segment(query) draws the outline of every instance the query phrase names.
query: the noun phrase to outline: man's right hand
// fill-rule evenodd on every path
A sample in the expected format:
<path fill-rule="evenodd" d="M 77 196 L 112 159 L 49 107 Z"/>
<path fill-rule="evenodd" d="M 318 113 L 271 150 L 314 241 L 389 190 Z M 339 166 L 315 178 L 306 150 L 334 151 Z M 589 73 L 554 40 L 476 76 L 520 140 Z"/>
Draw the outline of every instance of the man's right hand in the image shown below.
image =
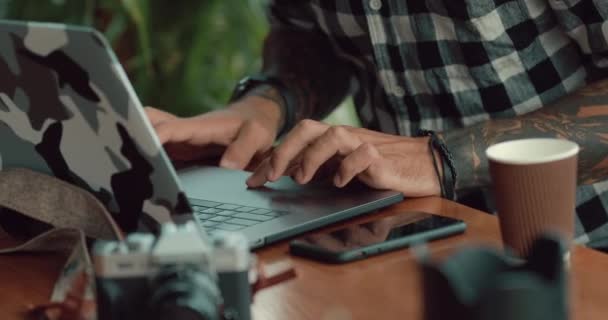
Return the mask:
<path fill-rule="evenodd" d="M 219 163 L 221 167 L 233 169 L 242 169 L 246 168 L 254 156 L 263 154 L 271 148 L 282 121 L 280 107 L 272 100 L 256 96 L 248 96 L 232 104 L 227 108 L 188 118 L 180 118 L 166 112 L 150 107 L 146 108 L 146 112 L 161 142 L 173 160 L 182 161 L 198 160 L 223 154 Z"/>

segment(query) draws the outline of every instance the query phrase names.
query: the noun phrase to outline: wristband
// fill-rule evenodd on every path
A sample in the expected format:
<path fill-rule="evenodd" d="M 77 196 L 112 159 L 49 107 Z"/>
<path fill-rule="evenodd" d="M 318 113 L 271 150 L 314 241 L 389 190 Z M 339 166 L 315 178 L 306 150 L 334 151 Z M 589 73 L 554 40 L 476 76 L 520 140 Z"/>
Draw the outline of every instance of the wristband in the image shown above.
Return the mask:
<path fill-rule="evenodd" d="M 451 200 L 455 200 L 455 187 L 457 179 L 457 173 L 455 169 L 453 157 L 446 145 L 437 135 L 434 131 L 421 129 L 418 132 L 417 136 L 429 136 L 429 145 L 440 154 L 442 159 L 443 175 L 440 185 L 442 192 L 442 197 Z M 435 160 L 433 151 L 431 150 L 435 167 L 437 166 Z M 439 174 L 437 168 L 436 169 L 437 174 Z"/>

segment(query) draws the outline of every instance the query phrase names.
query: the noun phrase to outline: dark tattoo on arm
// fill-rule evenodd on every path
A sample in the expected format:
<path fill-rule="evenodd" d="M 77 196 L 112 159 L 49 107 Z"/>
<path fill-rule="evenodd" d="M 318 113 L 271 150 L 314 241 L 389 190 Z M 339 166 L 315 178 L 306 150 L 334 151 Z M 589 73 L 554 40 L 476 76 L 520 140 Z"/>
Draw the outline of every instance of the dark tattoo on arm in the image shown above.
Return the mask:
<path fill-rule="evenodd" d="M 590 85 L 555 103 L 531 113 L 511 119 L 492 120 L 469 127 L 442 133 L 442 137 L 454 155 L 456 167 L 459 177 L 456 188 L 460 190 L 475 187 L 489 185 L 490 181 L 485 150 L 488 146 L 502 141 L 532 137 L 555 137 L 571 140 L 579 144 L 580 148 L 578 170 L 578 184 L 592 184 L 608 178 L 608 80 Z"/>

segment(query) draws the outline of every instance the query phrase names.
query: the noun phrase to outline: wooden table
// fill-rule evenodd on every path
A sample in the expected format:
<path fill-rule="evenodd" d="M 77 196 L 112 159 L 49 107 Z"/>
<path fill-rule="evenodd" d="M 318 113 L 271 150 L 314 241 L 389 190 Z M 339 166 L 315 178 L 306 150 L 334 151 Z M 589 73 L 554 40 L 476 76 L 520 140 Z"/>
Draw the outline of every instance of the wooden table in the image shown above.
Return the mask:
<path fill-rule="evenodd" d="M 263 262 L 271 262 L 287 258 L 291 259 L 298 273 L 297 279 L 260 292 L 255 298 L 253 306 L 254 317 L 259 320 L 286 319 L 344 320 L 353 319 L 421 319 L 419 276 L 417 266 L 411 252 L 405 249 L 345 265 L 329 265 L 287 256 L 287 243 L 281 243 L 256 252 Z M 49 294 L 54 280 L 61 267 L 62 261 L 57 257 L 10 256 L 0 258 L 0 319 L 18 319 L 26 305 L 44 302 Z M 582 247 L 574 247 L 572 256 L 571 277 L 572 314 L 574 319 L 605 319 L 608 314 L 608 285 L 608 255 Z M 467 243 L 482 243 L 500 246 L 500 239 L 497 221 L 495 217 L 455 203 L 437 198 L 410 199 L 373 215 L 388 215 L 413 210 L 429 212 L 462 219 L 467 222 L 468 228 L 465 234 L 431 243 L 429 247 L 435 256 L 445 255 L 458 246 Z M 370 216 L 364 216 L 345 223 L 355 223 L 368 220 Z M 11 243 L 9 239 L 0 239 L 0 247 Z"/>

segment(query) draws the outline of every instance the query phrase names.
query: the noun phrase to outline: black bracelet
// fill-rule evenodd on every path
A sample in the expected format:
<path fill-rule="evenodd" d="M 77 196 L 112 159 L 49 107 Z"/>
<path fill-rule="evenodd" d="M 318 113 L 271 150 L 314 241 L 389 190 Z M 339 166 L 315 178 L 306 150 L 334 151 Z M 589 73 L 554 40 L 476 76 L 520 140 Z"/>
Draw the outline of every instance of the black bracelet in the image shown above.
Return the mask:
<path fill-rule="evenodd" d="M 445 197 L 445 190 L 441 175 L 437 164 L 437 160 L 435 155 L 433 143 L 433 139 L 429 137 L 428 145 L 429 151 L 433 162 L 433 166 L 439 183 L 441 197 Z"/>
<path fill-rule="evenodd" d="M 296 118 L 296 109 L 295 111 L 296 100 L 292 93 L 283 82 L 276 78 L 272 78 L 268 85 L 274 86 L 278 90 L 284 101 L 284 105 L 280 106 L 283 112 L 284 122 L 282 127 L 277 134 L 277 138 L 281 137 L 288 132 L 295 126 Z"/>
<path fill-rule="evenodd" d="M 451 200 L 455 200 L 455 187 L 457 179 L 457 173 L 455 169 L 453 157 L 444 142 L 440 139 L 434 131 L 421 129 L 418 132 L 417 136 L 429 136 L 430 140 L 429 143 L 434 149 L 438 151 L 442 159 L 443 175 L 443 180 L 441 184 L 443 197 Z M 432 161 L 435 161 L 434 157 Z"/>

